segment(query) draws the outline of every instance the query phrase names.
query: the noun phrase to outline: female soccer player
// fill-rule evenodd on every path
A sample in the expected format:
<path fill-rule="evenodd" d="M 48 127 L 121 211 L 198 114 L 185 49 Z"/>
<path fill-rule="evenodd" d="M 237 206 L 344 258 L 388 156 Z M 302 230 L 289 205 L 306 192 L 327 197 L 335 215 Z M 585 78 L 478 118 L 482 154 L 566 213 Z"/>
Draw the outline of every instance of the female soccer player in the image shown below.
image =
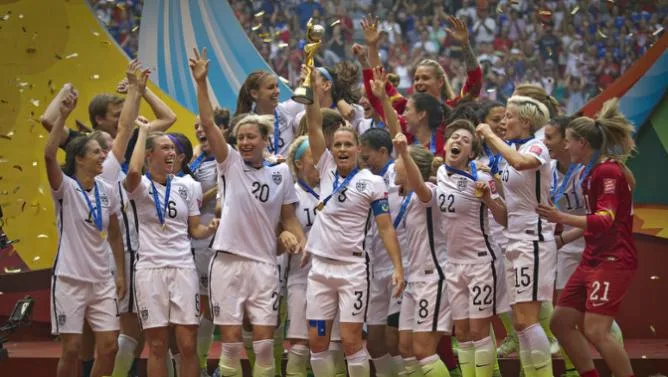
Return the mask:
<path fill-rule="evenodd" d="M 586 215 L 570 214 L 549 205 L 539 205 L 537 213 L 549 220 L 584 230 L 585 248 L 581 262 L 566 284 L 560 296 L 552 321 L 552 327 L 558 339 L 580 374 L 587 377 L 598 376 L 591 358 L 586 340 L 592 343 L 605 360 L 614 376 L 634 376 L 627 353 L 610 332 L 613 320 L 631 283 L 637 267 L 637 252 L 632 236 L 632 189 L 635 184 L 634 177 L 624 163 L 635 149 L 633 137 L 634 127 L 619 111 L 617 98 L 605 102 L 596 119 L 582 116 L 569 122 L 566 132 L 566 147 L 572 162 L 582 164 L 585 168 L 577 178 L 585 200 Z"/>
<path fill-rule="evenodd" d="M 231 149 L 214 123 L 213 110 L 208 95 L 207 83 L 208 65 L 205 48 L 200 55 L 196 49 L 189 63 L 197 85 L 198 101 L 201 122 L 218 165 L 218 171 L 222 178 L 222 185 L 219 189 L 224 195 L 221 223 L 212 246 L 217 252 L 210 266 L 209 297 L 215 324 L 220 325 L 222 348 L 219 371 L 222 376 L 241 376 L 240 353 L 243 348 L 241 331 L 244 313 L 248 316 L 253 329 L 253 349 L 255 353 L 254 376 L 274 377 L 273 337 L 278 318 L 279 280 L 277 262 L 277 238 L 276 230 L 279 225 L 297 237 L 298 243 L 291 252 L 299 253 L 303 247 L 304 239 L 302 228 L 295 214 L 294 204 L 298 201 L 288 166 L 284 164 L 270 165 L 264 159 L 264 151 L 272 130 L 273 122 L 270 116 L 247 115 L 235 125 L 233 132 L 237 141 L 238 150 Z"/>
<path fill-rule="evenodd" d="M 97 141 L 88 136 L 77 137 L 68 144 L 65 163 L 62 169 L 58 164 L 57 153 L 60 137 L 64 133 L 65 121 L 76 105 L 78 94 L 70 85 L 60 105 L 60 114 L 50 131 L 44 153 L 48 179 L 55 203 L 59 233 L 59 249 L 54 262 L 54 271 L 51 287 L 51 318 L 53 334 L 62 336 L 62 355 L 58 362 L 57 377 L 73 376 L 78 373 L 79 355 L 84 319 L 90 324 L 96 339 L 97 356 L 92 369 L 93 377 L 111 374 L 117 347 L 119 325 L 118 300 L 123 298 L 126 292 L 123 243 L 117 216 L 120 208 L 114 187 L 95 177 L 102 173 L 105 154 Z M 109 263 L 108 244 L 111 245 L 116 267 L 115 284 Z"/>
<path fill-rule="evenodd" d="M 235 115 L 250 113 L 256 113 L 260 115 L 273 115 L 274 119 L 273 132 L 270 136 L 267 149 L 272 154 L 282 156 L 287 156 L 288 149 L 295 137 L 297 129 L 292 127 L 293 123 L 292 120 L 299 112 L 303 110 L 303 105 L 291 100 L 284 101 L 279 103 L 279 99 L 280 91 L 277 78 L 274 74 L 266 71 L 255 71 L 248 76 L 241 87 L 238 95 Z"/>
<path fill-rule="evenodd" d="M 546 203 L 549 199 L 551 172 L 549 164 L 549 153 L 542 141 L 534 138 L 535 131 L 543 126 L 549 118 L 549 111 L 543 104 L 529 97 L 514 96 L 509 99 L 502 124 L 506 129 L 506 139 L 512 142 L 512 147 L 496 135 L 489 125 L 484 123 L 477 126 L 478 135 L 484 137 L 487 143 L 498 150 L 508 164 L 501 173 L 507 208 L 507 230 L 508 244 L 505 255 L 506 265 L 506 278 L 512 312 L 513 322 L 518 335 L 520 347 L 519 353 L 523 369 L 528 376 L 552 376 L 550 344 L 544 331 L 538 322 L 541 301 L 552 301 L 556 259 L 556 245 L 554 239 L 554 224 L 544 221 L 534 213 L 539 203 Z"/>
<path fill-rule="evenodd" d="M 134 202 L 140 223 L 139 232 L 140 245 L 135 270 L 135 300 L 144 334 L 149 347 L 148 376 L 166 376 L 167 354 L 169 342 L 169 326 L 173 325 L 182 365 L 179 376 L 195 377 L 199 374 L 196 352 L 196 337 L 200 311 L 197 274 L 191 250 L 190 238 L 207 238 L 214 232 L 217 225 L 215 221 L 206 226 L 200 224 L 198 199 L 201 195 L 201 186 L 192 180 L 172 175 L 176 156 L 176 145 L 165 133 L 153 133 L 148 136 L 149 126 L 141 125 L 124 184 L 130 200 Z M 146 176 L 141 176 L 145 160 L 147 168 Z"/>
<path fill-rule="evenodd" d="M 413 146 L 409 149 L 405 135 L 399 133 L 393 138 L 398 157 L 396 164 L 396 184 L 400 186 L 404 197 L 395 221 L 396 226 L 405 226 L 408 240 L 407 286 L 402 300 L 399 318 L 400 349 L 405 363 L 405 373 L 424 377 L 450 376 L 449 370 L 436 352 L 440 340 L 445 333 L 450 333 L 452 325 L 444 272 L 446 247 L 444 234 L 441 230 L 441 217 L 438 211 L 439 205 L 436 185 L 428 181 L 431 171 L 433 155 L 422 146 Z"/>
<path fill-rule="evenodd" d="M 200 295 L 203 309 L 198 330 L 197 350 L 201 370 L 206 370 L 209 350 L 213 342 L 214 327 L 208 298 L 209 264 L 215 252 L 210 246 L 214 237 L 208 239 L 192 240 L 192 244 L 199 280 Z M 189 164 L 188 168 L 196 179 L 201 184 L 203 193 L 200 211 L 201 222 L 207 223 L 215 218 L 218 173 L 214 156 L 198 117 L 195 123 L 195 130 L 196 136 L 199 141 L 199 152 Z"/>
<path fill-rule="evenodd" d="M 334 364 L 328 349 L 333 320 L 338 312 L 341 319 L 341 336 L 348 364 L 348 370 L 351 377 L 370 376 L 368 356 L 362 342 L 362 329 L 369 297 L 368 268 L 363 247 L 366 229 L 373 213 L 381 237 L 394 266 L 393 281 L 396 288 L 395 296 L 399 295 L 403 287 L 403 271 L 399 246 L 389 213 L 385 184 L 381 178 L 366 170 L 360 170 L 358 166 L 359 144 L 357 135 L 352 128 L 343 127 L 335 131 L 331 151 L 327 149 L 323 132 L 319 99 L 316 91 L 313 105 L 306 106 L 309 144 L 320 177 L 321 187 L 319 203 L 316 207 L 319 212 L 309 236 L 306 250 L 313 255 L 307 286 L 307 317 L 309 321 L 309 342 L 311 349 L 311 364 L 316 377 L 333 376 Z"/>
<path fill-rule="evenodd" d="M 440 167 L 437 175 L 439 208 L 444 217 L 444 233 L 447 244 L 447 264 L 445 272 L 456 337 L 459 342 L 459 361 L 463 376 L 493 376 L 495 362 L 495 345 L 490 332 L 492 316 L 508 311 L 509 307 L 505 289 L 499 289 L 505 285 L 497 261 L 502 256 L 500 248 L 489 232 L 488 209 L 499 224 L 506 225 L 506 208 L 497 191 L 495 178 L 486 173 L 478 170 L 474 160 L 479 149 L 479 141 L 472 123 L 461 118 L 450 124 L 446 130 L 447 139 L 445 164 Z"/>

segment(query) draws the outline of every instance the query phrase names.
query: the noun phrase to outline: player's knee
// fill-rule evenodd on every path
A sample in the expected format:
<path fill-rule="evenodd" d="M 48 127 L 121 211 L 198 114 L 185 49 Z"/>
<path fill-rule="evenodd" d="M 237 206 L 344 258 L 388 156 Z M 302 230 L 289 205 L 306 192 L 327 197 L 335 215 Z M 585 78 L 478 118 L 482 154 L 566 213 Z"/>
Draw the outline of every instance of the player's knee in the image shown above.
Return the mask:
<path fill-rule="evenodd" d="M 513 326 L 517 332 L 522 331 L 531 326 L 538 323 L 538 318 L 533 318 L 522 313 L 522 314 L 514 312 L 512 318 L 513 322 Z"/>
<path fill-rule="evenodd" d="M 194 338 L 189 337 L 185 339 L 180 339 L 178 342 L 178 346 L 179 352 L 183 355 L 195 355 L 197 346 L 196 343 L 196 339 Z"/>
<path fill-rule="evenodd" d="M 408 335 L 405 335 L 400 333 L 399 337 L 398 348 L 400 355 L 405 358 L 411 357 L 413 356 L 412 345 L 412 336 Z"/>
<path fill-rule="evenodd" d="M 161 358 L 166 357 L 169 346 L 169 342 L 167 338 L 159 337 L 148 339 L 147 338 L 146 342 L 149 348 L 149 353 L 150 351 L 151 356 Z"/>
<path fill-rule="evenodd" d="M 256 359 L 256 363 L 262 366 L 270 366 L 273 362 L 273 339 L 264 339 L 264 340 L 253 341 L 253 348 L 255 355 Z"/>
<path fill-rule="evenodd" d="M 352 355 L 356 353 L 361 350 L 363 346 L 361 338 L 353 337 L 347 337 L 349 338 L 342 339 L 343 350 L 344 350 L 345 355 Z"/>
<path fill-rule="evenodd" d="M 490 336 L 490 331 L 489 327 L 481 328 L 479 328 L 471 327 L 467 335 L 467 340 L 464 341 L 476 341 L 481 340 L 489 336 Z M 458 340 L 459 342 L 459 337 Z"/>
<path fill-rule="evenodd" d="M 97 358 L 114 358 L 118 350 L 118 344 L 117 337 L 113 336 L 107 336 L 101 339 L 97 339 L 96 343 L 97 353 Z"/>
<path fill-rule="evenodd" d="M 75 360 L 79 358 L 79 354 L 81 349 L 81 339 L 70 339 L 62 343 L 62 350 L 61 357 L 66 360 Z"/>
<path fill-rule="evenodd" d="M 593 344 L 599 344 L 606 341 L 610 335 L 609 330 L 604 328 L 603 326 L 590 325 L 586 325 L 583 332 L 586 338 Z"/>
<path fill-rule="evenodd" d="M 413 344 L 413 354 L 414 356 L 417 360 L 421 360 L 431 356 L 435 353 L 435 350 L 431 349 L 426 345 L 418 342 Z"/>

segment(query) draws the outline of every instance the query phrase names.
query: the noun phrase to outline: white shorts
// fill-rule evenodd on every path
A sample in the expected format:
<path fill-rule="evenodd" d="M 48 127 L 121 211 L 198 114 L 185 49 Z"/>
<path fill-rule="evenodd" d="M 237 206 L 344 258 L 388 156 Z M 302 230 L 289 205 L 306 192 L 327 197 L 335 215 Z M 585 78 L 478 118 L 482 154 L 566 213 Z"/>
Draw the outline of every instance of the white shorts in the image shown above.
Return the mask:
<path fill-rule="evenodd" d="M 568 253 L 559 251 L 557 254 L 557 261 L 556 284 L 556 290 L 563 290 L 568 280 L 578 266 L 582 258 L 582 253 Z"/>
<path fill-rule="evenodd" d="M 417 282 L 408 282 L 404 291 L 399 320 L 399 331 L 426 332 L 443 332 L 450 335 L 452 328 L 452 321 L 445 279 L 434 280 Z"/>
<path fill-rule="evenodd" d="M 67 277 L 53 275 L 51 285 L 51 322 L 53 335 L 66 334 L 82 334 L 83 330 L 84 318 L 88 322 L 94 332 L 118 331 L 120 327 L 115 281 L 111 278 L 107 281 L 98 283 L 91 283 Z"/>
<path fill-rule="evenodd" d="M 367 325 L 387 325 L 389 316 L 393 314 L 399 313 L 401 305 L 401 298 L 397 298 L 393 297 L 394 289 L 395 288 L 392 284 L 392 270 L 381 273 L 373 273 L 370 282 L 370 290 L 366 321 Z"/>
<path fill-rule="evenodd" d="M 307 287 L 307 319 L 312 320 L 332 320 L 340 313 L 340 321 L 346 323 L 361 323 L 365 322 L 369 293 L 369 277 L 368 264 L 364 262 L 356 263 L 337 261 L 332 259 L 319 257 L 314 255 L 312 259 L 312 265 L 309 273 Z"/>
<path fill-rule="evenodd" d="M 510 240 L 505 254 L 506 266 L 506 279 L 509 296 L 510 305 L 523 302 L 542 301 L 552 301 L 553 297 L 556 268 L 557 251 L 555 241 L 536 241 Z"/>
<path fill-rule="evenodd" d="M 507 284 L 499 275 L 498 264 L 496 260 L 485 264 L 460 264 L 450 263 L 446 264 L 445 273 L 447 284 L 448 294 L 453 320 L 462 320 L 472 318 L 487 318 L 510 310 L 505 289 L 500 289 Z"/>
<path fill-rule="evenodd" d="M 208 248 L 194 248 L 193 251 L 195 263 L 198 275 L 199 287 L 199 292 L 201 296 L 208 296 L 209 282 L 209 277 L 211 265 L 211 260 L 215 254 L 215 250 Z"/>
<path fill-rule="evenodd" d="M 134 268 L 133 268 L 136 256 L 136 253 L 131 253 L 126 251 L 124 255 L 125 269 L 125 277 L 127 292 L 123 299 L 119 300 L 119 311 L 121 314 L 128 313 L 135 313 L 135 306 L 134 297 L 135 293 L 134 280 Z"/>
<path fill-rule="evenodd" d="M 135 286 L 135 298 L 136 308 L 142 329 L 165 327 L 170 324 L 183 325 L 199 325 L 200 301 L 196 268 L 178 268 L 168 267 L 166 268 L 153 268 L 136 270 L 134 274 Z"/>
<path fill-rule="evenodd" d="M 308 322 L 306 318 L 306 302 L 307 284 L 289 284 L 287 295 L 288 299 L 287 306 L 288 310 L 286 339 L 300 339 L 309 340 L 308 327 Z M 333 322 L 330 341 L 340 341 L 340 323 L 338 314 Z"/>
<path fill-rule="evenodd" d="M 277 326 L 278 320 L 280 298 L 279 287 L 279 272 L 277 266 L 252 260 L 241 256 L 224 252 L 217 252 L 212 261 L 209 297 L 212 314 L 216 325 L 242 326 L 245 312 L 251 324 L 262 326 Z"/>

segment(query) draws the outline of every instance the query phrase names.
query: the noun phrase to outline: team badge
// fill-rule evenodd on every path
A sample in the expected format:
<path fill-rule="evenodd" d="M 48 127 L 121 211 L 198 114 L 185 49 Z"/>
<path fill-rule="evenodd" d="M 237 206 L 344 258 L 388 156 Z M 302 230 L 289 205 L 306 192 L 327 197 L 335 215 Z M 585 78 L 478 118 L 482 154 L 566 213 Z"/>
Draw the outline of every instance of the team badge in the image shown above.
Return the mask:
<path fill-rule="evenodd" d="M 148 309 L 143 309 L 140 311 L 140 315 L 142 319 L 142 320 L 146 321 L 148 318 L 149 314 Z"/>
<path fill-rule="evenodd" d="M 282 174 L 279 172 L 277 171 L 272 174 L 272 179 L 275 184 L 278 185 L 282 182 Z"/>
<path fill-rule="evenodd" d="M 200 284 L 203 286 L 208 286 L 208 276 L 200 276 Z"/>
<path fill-rule="evenodd" d="M 459 191 L 463 191 L 466 190 L 468 182 L 466 178 L 464 177 L 460 177 L 457 183 L 457 188 Z"/>
<path fill-rule="evenodd" d="M 220 313 L 220 306 L 217 304 L 213 306 L 213 312 L 215 317 L 219 317 Z"/>
<path fill-rule="evenodd" d="M 105 207 L 109 207 L 109 196 L 105 194 L 101 194 L 103 195 L 100 195 L 100 201 L 102 206 Z"/>
<path fill-rule="evenodd" d="M 363 180 L 361 180 L 356 183 L 356 190 L 362 193 L 367 189 L 367 181 Z"/>
<path fill-rule="evenodd" d="M 62 326 L 66 323 L 66 316 L 65 314 L 62 314 L 58 315 L 58 323 L 61 327 Z"/>
<path fill-rule="evenodd" d="M 182 186 L 181 185 L 178 189 L 178 193 L 180 197 L 184 200 L 187 200 L 188 192 L 186 188 Z"/>

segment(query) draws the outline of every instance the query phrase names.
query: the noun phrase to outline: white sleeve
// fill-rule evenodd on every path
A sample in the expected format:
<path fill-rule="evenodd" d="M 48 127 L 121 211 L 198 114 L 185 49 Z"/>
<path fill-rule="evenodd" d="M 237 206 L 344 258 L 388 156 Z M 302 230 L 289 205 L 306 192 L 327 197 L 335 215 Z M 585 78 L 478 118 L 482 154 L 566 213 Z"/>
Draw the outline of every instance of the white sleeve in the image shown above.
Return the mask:
<path fill-rule="evenodd" d="M 291 119 L 291 127 L 295 135 L 298 135 L 300 122 L 303 117 L 304 117 L 305 113 L 306 112 L 302 111 L 298 113 Z"/>
<path fill-rule="evenodd" d="M 529 146 L 528 146 L 527 150 L 521 153 L 535 157 L 540 163 L 542 165 L 550 161 L 549 153 L 546 146 L 540 142 L 535 142 Z"/>
<path fill-rule="evenodd" d="M 55 200 L 59 200 L 63 199 L 66 187 L 73 186 L 74 180 L 65 174 L 63 172 L 62 175 L 63 179 L 62 179 L 60 187 L 55 190 L 51 189 L 52 196 Z"/>
<path fill-rule="evenodd" d="M 147 185 L 149 184 L 148 178 L 142 175 L 141 180 L 135 189 L 131 192 L 130 192 L 126 190 L 127 194 L 129 200 L 133 200 L 146 196 L 148 193 Z"/>
<path fill-rule="evenodd" d="M 421 207 L 426 208 L 436 208 L 438 207 L 437 190 L 437 186 L 432 184 L 428 182 L 429 183 L 426 183 L 430 189 L 432 193 L 431 198 L 431 200 L 427 202 L 423 202 L 417 198 L 416 198 Z"/>
<path fill-rule="evenodd" d="M 202 192 L 201 185 L 198 181 L 193 181 L 188 185 L 190 192 L 190 197 L 192 199 L 188 201 L 188 217 L 195 216 L 199 216 L 200 212 L 199 208 L 201 204 L 202 200 Z"/>
<path fill-rule="evenodd" d="M 388 199 L 388 189 L 382 177 L 378 176 L 374 176 L 373 181 L 372 179 L 373 189 L 371 192 L 370 202 L 372 203 L 378 200 Z"/>
<path fill-rule="evenodd" d="M 241 157 L 238 151 L 228 145 L 228 153 L 226 158 L 223 162 L 217 163 L 217 166 L 219 174 L 227 174 L 229 170 L 234 164 L 242 162 Z"/>
<path fill-rule="evenodd" d="M 100 177 L 102 179 L 106 182 L 110 184 L 115 184 L 118 180 L 120 175 L 121 169 L 121 165 L 113 152 L 109 152 L 106 158 L 103 163 L 103 171 Z"/>
<path fill-rule="evenodd" d="M 117 191 L 119 190 L 118 185 L 111 184 L 106 185 L 109 198 L 110 202 L 109 211 L 111 215 L 120 213 L 120 202 L 119 197 L 121 193 Z"/>
<path fill-rule="evenodd" d="M 287 117 L 287 119 L 291 119 L 297 116 L 298 113 L 304 111 L 304 105 L 297 102 L 291 99 L 290 99 L 283 102 L 279 103 L 278 107 L 280 111 L 282 111 Z"/>
<path fill-rule="evenodd" d="M 332 165 L 334 165 L 334 161 L 333 157 L 331 153 L 328 149 L 325 149 L 324 153 L 322 155 L 316 165 L 316 167 L 320 175 L 326 174 L 329 169 L 331 169 Z"/>
<path fill-rule="evenodd" d="M 286 184 L 286 189 L 284 195 L 282 204 L 284 205 L 289 204 L 294 204 L 299 202 L 299 199 L 294 185 L 292 184 Z M 286 176 L 290 177 L 290 174 Z"/>

